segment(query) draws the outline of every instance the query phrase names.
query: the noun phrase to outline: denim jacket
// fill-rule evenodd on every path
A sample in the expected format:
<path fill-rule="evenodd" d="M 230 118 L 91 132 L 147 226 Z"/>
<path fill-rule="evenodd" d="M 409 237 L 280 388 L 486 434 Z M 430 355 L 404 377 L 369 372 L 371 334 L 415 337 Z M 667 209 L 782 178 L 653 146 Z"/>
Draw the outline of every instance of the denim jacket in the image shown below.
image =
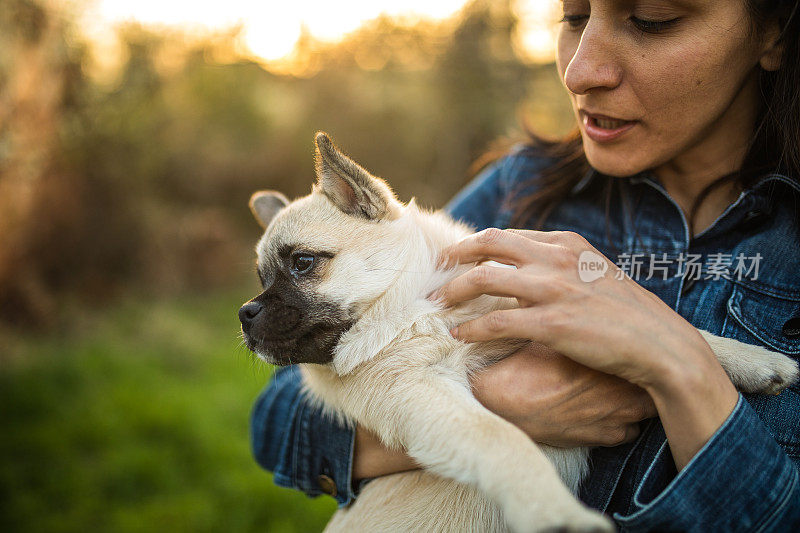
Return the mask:
<path fill-rule="evenodd" d="M 798 359 L 800 350 L 800 185 L 777 173 L 763 176 L 720 215 L 711 226 L 692 238 L 683 213 L 653 175 L 645 173 L 629 178 L 616 178 L 607 210 L 603 192 L 607 178 L 590 171 L 548 218 L 544 230 L 572 230 L 582 235 L 603 254 L 695 326 L 715 334 L 766 347 Z M 677 473 L 663 429 L 657 418 L 643 422 L 641 434 L 633 443 L 592 450 L 591 470 L 580 491 L 582 501 L 612 516 L 622 531 L 800 531 L 800 384 L 795 384 L 778 396 L 741 394 L 732 414 L 681 472 Z M 311 496 L 327 492 L 345 506 L 358 495 L 351 478 L 354 430 L 320 414 L 301 394 L 298 368 L 280 368 L 256 402 L 252 415 L 252 447 L 258 463 L 274 473 L 274 483 L 298 489 Z M 508 200 L 525 187 L 546 162 L 527 148 L 519 148 L 480 174 L 447 207 L 450 213 L 481 230 L 488 227 L 508 228 L 512 213 Z"/>

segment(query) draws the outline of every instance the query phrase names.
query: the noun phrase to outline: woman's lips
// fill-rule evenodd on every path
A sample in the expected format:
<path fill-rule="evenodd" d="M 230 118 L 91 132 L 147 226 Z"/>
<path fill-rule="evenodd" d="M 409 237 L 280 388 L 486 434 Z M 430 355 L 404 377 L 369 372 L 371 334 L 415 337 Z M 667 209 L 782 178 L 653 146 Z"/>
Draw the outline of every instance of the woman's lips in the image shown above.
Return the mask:
<path fill-rule="evenodd" d="M 596 142 L 608 142 L 618 138 L 636 125 L 637 121 L 628 121 L 609 117 L 602 115 L 591 114 L 583 112 L 583 123 L 585 132 L 587 136 Z"/>

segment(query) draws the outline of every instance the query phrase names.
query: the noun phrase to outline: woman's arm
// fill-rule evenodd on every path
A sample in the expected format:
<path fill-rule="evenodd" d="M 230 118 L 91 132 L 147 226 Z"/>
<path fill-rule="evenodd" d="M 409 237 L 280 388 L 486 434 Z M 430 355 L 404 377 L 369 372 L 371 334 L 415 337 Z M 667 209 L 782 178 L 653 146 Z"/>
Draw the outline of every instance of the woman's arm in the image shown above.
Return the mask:
<path fill-rule="evenodd" d="M 450 305 L 485 294 L 518 298 L 522 308 L 495 312 L 454 328 L 456 337 L 469 341 L 488 340 L 505 337 L 528 338 L 541 342 L 579 363 L 619 377 L 646 390 L 653 399 L 669 437 L 672 453 L 679 468 L 685 465 L 731 413 L 739 395 L 706 342 L 695 328 L 658 298 L 626 276 L 615 276 L 620 270 L 609 261 L 607 275 L 590 282 L 581 280 L 578 274 L 579 256 L 588 252 L 598 259 L 605 260 L 585 239 L 571 232 L 506 231 L 488 230 L 467 238 L 447 252 L 451 260 L 465 263 L 491 259 L 515 265 L 515 270 L 478 267 L 461 276 L 439 291 L 439 297 Z M 618 317 L 635 317 L 622 322 Z"/>
<path fill-rule="evenodd" d="M 694 327 L 655 296 L 626 276 L 616 276 L 618 269 L 609 260 L 606 275 L 591 282 L 582 281 L 577 271 L 580 254 L 591 251 L 593 259 L 604 258 L 583 238 L 573 233 L 490 230 L 467 238 L 447 252 L 450 260 L 465 263 L 491 259 L 515 265 L 515 270 L 478 267 L 443 287 L 438 297 L 452 304 L 486 294 L 518 298 L 521 309 L 494 312 L 458 326 L 451 333 L 465 342 L 503 338 L 529 338 L 541 342 L 580 363 L 624 379 L 646 390 L 652 396 L 670 444 L 659 453 L 659 462 L 669 453 L 680 471 L 668 486 L 654 486 L 650 477 L 652 466 L 635 494 L 633 515 L 614 517 L 634 529 L 696 529 L 700 523 L 708 530 L 754 529 L 784 526 L 800 521 L 800 485 L 797 468 L 733 387 L 707 343 Z"/>
<path fill-rule="evenodd" d="M 358 424 L 356 430 L 354 456 L 352 476 L 357 481 L 420 468 L 404 451 L 388 449 L 375 435 Z"/>
<path fill-rule="evenodd" d="M 738 393 L 719 363 L 708 344 L 704 346 L 697 346 L 698 354 L 687 358 L 686 366 L 680 367 L 667 363 L 663 363 L 661 374 L 658 379 L 653 379 L 646 387 L 655 404 L 670 445 L 670 450 L 678 470 L 682 470 L 721 426 L 730 415 L 738 402 Z M 667 361 L 676 361 L 675 357 Z"/>

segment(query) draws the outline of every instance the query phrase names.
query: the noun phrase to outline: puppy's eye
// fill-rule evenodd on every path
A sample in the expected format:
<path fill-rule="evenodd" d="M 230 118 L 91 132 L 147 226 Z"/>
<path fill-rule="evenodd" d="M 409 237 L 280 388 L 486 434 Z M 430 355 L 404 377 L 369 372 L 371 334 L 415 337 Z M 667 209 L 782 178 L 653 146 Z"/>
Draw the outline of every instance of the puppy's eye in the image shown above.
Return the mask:
<path fill-rule="evenodd" d="M 301 274 L 305 274 L 311 271 L 315 262 L 315 256 L 303 253 L 297 253 L 292 256 L 292 261 L 291 268 L 294 273 Z"/>

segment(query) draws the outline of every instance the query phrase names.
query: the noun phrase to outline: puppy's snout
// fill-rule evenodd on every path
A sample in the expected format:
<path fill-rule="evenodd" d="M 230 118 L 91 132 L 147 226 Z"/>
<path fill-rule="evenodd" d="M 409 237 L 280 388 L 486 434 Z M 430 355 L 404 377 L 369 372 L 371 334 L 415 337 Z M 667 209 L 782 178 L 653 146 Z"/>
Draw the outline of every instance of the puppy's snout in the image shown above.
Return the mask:
<path fill-rule="evenodd" d="M 273 295 L 267 295 L 264 300 L 264 305 L 270 317 L 270 323 L 268 327 L 271 334 L 280 336 L 290 334 L 297 328 L 301 320 L 301 314 L 298 308 L 293 305 L 289 305 L 280 298 Z"/>
<path fill-rule="evenodd" d="M 245 333 L 267 340 L 284 339 L 295 334 L 302 320 L 302 314 L 298 308 L 293 305 L 288 305 L 280 298 L 274 295 L 264 294 L 244 304 L 239 311 L 239 317 L 242 324 L 242 328 Z"/>
<path fill-rule="evenodd" d="M 264 312 L 264 307 L 261 303 L 254 301 L 250 301 L 243 305 L 238 312 L 239 318 L 242 324 L 245 328 L 249 328 L 256 319 L 260 313 Z"/>

